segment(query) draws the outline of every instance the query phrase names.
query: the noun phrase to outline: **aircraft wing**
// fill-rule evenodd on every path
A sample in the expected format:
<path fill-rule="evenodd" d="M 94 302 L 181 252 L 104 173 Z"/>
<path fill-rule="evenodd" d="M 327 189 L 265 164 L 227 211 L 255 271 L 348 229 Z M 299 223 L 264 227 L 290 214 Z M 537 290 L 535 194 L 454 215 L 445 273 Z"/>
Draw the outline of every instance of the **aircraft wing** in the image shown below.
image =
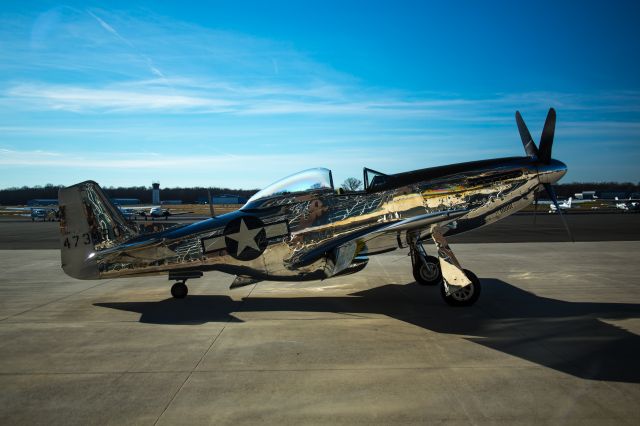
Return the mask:
<path fill-rule="evenodd" d="M 331 240 L 306 252 L 299 253 L 292 262 L 292 267 L 296 268 L 308 265 L 316 261 L 328 253 L 332 253 L 336 263 L 333 272 L 334 275 L 348 267 L 353 259 L 357 254 L 357 248 L 359 244 L 363 244 L 372 239 L 384 234 L 426 229 L 432 225 L 451 221 L 467 213 L 466 209 L 443 211 L 425 214 L 406 219 L 393 222 L 386 222 L 360 229 Z"/>
<path fill-rule="evenodd" d="M 383 232 L 392 232 L 423 229 L 436 223 L 453 220 L 469 212 L 467 209 L 460 209 L 456 210 L 442 211 L 417 216 L 394 223 L 381 230 Z"/>

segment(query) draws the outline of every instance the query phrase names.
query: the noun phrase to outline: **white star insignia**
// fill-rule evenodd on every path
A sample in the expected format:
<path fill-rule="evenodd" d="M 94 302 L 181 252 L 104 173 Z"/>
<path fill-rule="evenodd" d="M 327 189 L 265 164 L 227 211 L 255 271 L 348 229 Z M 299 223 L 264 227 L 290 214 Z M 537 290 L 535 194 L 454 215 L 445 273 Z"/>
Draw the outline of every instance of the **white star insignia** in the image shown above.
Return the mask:
<path fill-rule="evenodd" d="M 243 219 L 241 219 L 239 232 L 232 234 L 225 235 L 227 237 L 238 242 L 236 255 L 240 255 L 246 247 L 251 247 L 257 251 L 261 251 L 260 250 L 255 240 L 255 238 L 259 232 L 264 228 L 260 227 L 252 229 L 248 229 Z"/>

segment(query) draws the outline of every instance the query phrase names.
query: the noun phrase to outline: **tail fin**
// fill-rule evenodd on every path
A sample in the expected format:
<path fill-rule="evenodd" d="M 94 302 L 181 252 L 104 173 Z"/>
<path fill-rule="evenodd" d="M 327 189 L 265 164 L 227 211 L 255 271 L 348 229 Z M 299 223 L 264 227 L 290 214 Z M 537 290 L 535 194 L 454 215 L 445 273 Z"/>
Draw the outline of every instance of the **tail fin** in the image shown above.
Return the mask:
<path fill-rule="evenodd" d="M 99 279 L 99 269 L 96 259 L 96 254 L 101 250 L 113 247 L 137 235 L 135 228 L 129 224 L 117 207 L 113 205 L 97 183 L 90 181 L 87 181 L 59 190 L 58 196 L 60 215 L 60 236 L 61 258 L 62 267 L 66 274 L 76 279 Z"/>
<path fill-rule="evenodd" d="M 567 204 L 569 208 L 570 206 L 571 208 L 572 201 L 572 197 L 569 197 Z"/>

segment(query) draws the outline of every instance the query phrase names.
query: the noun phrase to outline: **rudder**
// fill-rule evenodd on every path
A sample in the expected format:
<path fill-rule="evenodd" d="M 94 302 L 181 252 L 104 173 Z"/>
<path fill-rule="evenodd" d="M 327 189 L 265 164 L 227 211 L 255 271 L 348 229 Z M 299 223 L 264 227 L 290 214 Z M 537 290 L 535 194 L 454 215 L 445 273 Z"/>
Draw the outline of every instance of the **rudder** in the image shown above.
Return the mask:
<path fill-rule="evenodd" d="M 100 279 L 99 266 L 97 262 L 97 254 L 102 250 L 113 247 L 137 235 L 135 228 L 128 223 L 118 208 L 111 203 L 109 199 L 96 182 L 86 181 L 69 187 L 60 189 L 58 195 L 60 214 L 60 237 L 61 259 L 62 268 L 67 275 L 79 279 Z"/>

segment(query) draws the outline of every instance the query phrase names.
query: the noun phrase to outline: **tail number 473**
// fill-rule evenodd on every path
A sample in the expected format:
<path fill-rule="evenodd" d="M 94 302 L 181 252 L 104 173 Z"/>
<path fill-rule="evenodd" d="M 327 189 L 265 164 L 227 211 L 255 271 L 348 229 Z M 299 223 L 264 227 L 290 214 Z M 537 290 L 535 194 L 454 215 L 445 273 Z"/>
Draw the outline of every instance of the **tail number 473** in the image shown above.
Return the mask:
<path fill-rule="evenodd" d="M 73 235 L 65 238 L 63 245 L 67 249 L 78 247 L 78 245 L 87 245 L 91 244 L 91 238 L 89 233 L 84 233 L 80 235 Z"/>

